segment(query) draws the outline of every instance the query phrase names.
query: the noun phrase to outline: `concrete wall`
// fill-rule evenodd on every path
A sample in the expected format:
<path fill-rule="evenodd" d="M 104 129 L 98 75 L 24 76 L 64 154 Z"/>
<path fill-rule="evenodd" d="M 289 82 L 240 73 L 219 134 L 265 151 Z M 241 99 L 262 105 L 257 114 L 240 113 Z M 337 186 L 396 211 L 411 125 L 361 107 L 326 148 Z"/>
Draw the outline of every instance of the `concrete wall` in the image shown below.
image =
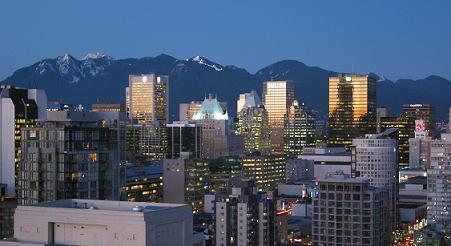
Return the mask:
<path fill-rule="evenodd" d="M 14 130 L 14 121 L 15 117 L 14 104 L 10 98 L 0 98 L 0 183 L 7 184 L 6 196 L 11 197 L 15 196 L 15 166 L 14 159 L 15 153 Z"/>

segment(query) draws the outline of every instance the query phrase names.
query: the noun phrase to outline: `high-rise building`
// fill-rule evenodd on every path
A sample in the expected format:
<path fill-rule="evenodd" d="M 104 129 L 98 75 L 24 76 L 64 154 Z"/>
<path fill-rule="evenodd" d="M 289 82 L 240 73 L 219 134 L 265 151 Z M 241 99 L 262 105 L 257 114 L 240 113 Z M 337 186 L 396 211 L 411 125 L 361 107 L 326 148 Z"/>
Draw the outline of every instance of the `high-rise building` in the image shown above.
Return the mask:
<path fill-rule="evenodd" d="M 352 149 L 352 172 L 353 176 L 368 178 L 370 185 L 384 190 L 386 194 L 384 212 L 386 220 L 384 223 L 386 225 L 385 232 L 387 236 L 391 235 L 392 230 L 396 228 L 399 220 L 398 217 L 398 207 L 399 187 L 398 179 L 397 150 L 396 140 L 390 136 L 398 130 L 396 129 L 390 129 L 378 134 L 366 134 L 365 137 L 354 139 Z"/>
<path fill-rule="evenodd" d="M 382 132 L 388 129 L 397 128 L 398 132 L 396 136 L 398 152 L 398 165 L 401 167 L 405 167 L 409 165 L 409 139 L 414 138 L 415 136 L 415 119 L 405 114 L 403 114 L 397 117 L 382 117 L 380 121 L 381 121 L 380 126 L 380 131 Z"/>
<path fill-rule="evenodd" d="M 256 92 L 256 91 L 253 90 L 249 93 L 244 93 L 239 95 L 239 99 L 237 101 L 237 113 L 242 112 L 240 111 L 244 108 L 255 107 L 262 105 L 262 103 L 259 97 Z"/>
<path fill-rule="evenodd" d="M 109 201 L 74 199 L 68 199 L 42 203 L 31 206 L 19 206 L 16 211 L 14 226 L 14 240 L 8 241 L 0 241 L 0 245 L 26 245 L 30 246 L 47 245 L 78 245 L 82 246 L 99 245 L 109 245 L 113 246 L 126 245 L 142 246 L 159 245 L 176 245 L 187 246 L 198 245 L 193 239 L 193 218 L 190 206 L 182 204 L 153 203 L 118 201 Z"/>
<path fill-rule="evenodd" d="M 297 100 L 293 100 L 292 104 L 287 112 L 285 119 L 284 128 L 284 150 L 286 155 L 293 157 L 297 156 L 301 154 L 304 147 L 311 147 L 315 146 L 315 118 L 307 112 L 306 112 L 304 104 L 299 104 Z"/>
<path fill-rule="evenodd" d="M 230 179 L 242 175 L 242 158 L 235 156 L 229 156 L 223 157 L 208 160 L 209 173 L 210 181 L 209 179 L 210 193 L 213 194 L 223 187 L 228 187 Z"/>
<path fill-rule="evenodd" d="M 160 161 L 160 164 L 156 164 L 148 163 L 144 165 L 140 164 L 131 164 L 127 163 L 126 169 L 125 190 L 127 200 L 133 202 L 163 202 L 163 167 Z"/>
<path fill-rule="evenodd" d="M 286 160 L 285 156 L 279 155 L 262 155 L 259 153 L 255 153 L 244 156 L 242 162 L 243 168 L 243 177 L 255 180 L 257 186 L 259 190 L 264 191 L 272 190 L 276 188 L 277 184 L 285 182 L 286 178 Z"/>
<path fill-rule="evenodd" d="M 336 174 L 317 180 L 317 196 L 313 198 L 313 212 L 312 241 L 314 246 L 327 245 L 389 245 L 384 243 L 383 216 L 383 200 L 384 198 L 382 190 L 371 186 L 369 180 L 365 178 L 352 178 L 348 175 L 340 174 Z"/>
<path fill-rule="evenodd" d="M 18 198 L 19 204 L 26 205 L 55 200 L 73 198 L 88 199 L 101 199 L 118 200 L 121 183 L 121 178 L 118 158 L 117 137 L 117 131 L 103 126 L 97 121 L 39 121 L 36 125 L 22 128 L 22 149 L 19 173 Z"/>
<path fill-rule="evenodd" d="M 183 155 L 177 159 L 165 159 L 163 162 L 163 181 L 164 179 L 163 196 L 164 202 L 175 203 L 186 203 L 191 204 L 194 213 L 202 212 L 204 206 L 203 202 L 204 196 L 208 190 L 209 174 L 208 162 L 206 160 L 196 159 L 192 159 L 185 155 Z"/>
<path fill-rule="evenodd" d="M 350 146 L 353 138 L 360 137 L 367 133 L 372 133 L 376 132 L 376 80 L 368 75 L 339 75 L 338 77 L 329 77 L 329 110 L 328 114 L 329 120 L 329 144 L 332 146 Z"/>
<path fill-rule="evenodd" d="M 138 121 L 138 123 L 147 123 L 158 120 L 167 123 L 169 111 L 168 109 L 169 99 L 169 76 L 157 76 L 154 74 L 146 74 L 144 75 L 129 75 L 129 85 L 126 89 L 126 108 L 130 119 L 134 119 Z"/>
<path fill-rule="evenodd" d="M 451 134 L 442 134 L 441 139 L 440 140 L 432 141 L 431 146 L 431 164 L 427 171 L 427 187 L 428 191 L 427 195 L 428 197 L 427 201 L 428 211 L 428 224 L 436 225 L 435 227 L 449 235 L 451 232 L 451 167 Z"/>
<path fill-rule="evenodd" d="M 435 118 L 435 108 L 433 105 L 429 104 L 404 104 L 403 107 L 403 114 L 404 114 L 411 117 L 415 120 L 423 120 L 425 124 L 426 130 L 431 132 L 432 135 L 434 135 L 436 131 Z"/>
<path fill-rule="evenodd" d="M 259 105 L 261 106 L 245 107 L 238 113 L 237 133 L 243 137 L 244 143 L 244 151 L 247 153 L 259 152 L 263 154 L 270 154 L 272 149 L 268 119 L 268 114 L 263 105 Z"/>
<path fill-rule="evenodd" d="M 379 107 L 377 108 L 376 109 L 377 128 L 377 132 L 380 133 L 381 131 L 381 118 L 385 117 L 389 117 L 391 116 L 391 112 L 390 108 L 386 107 Z"/>
<path fill-rule="evenodd" d="M 154 121 L 147 124 L 127 124 L 125 127 L 125 148 L 128 154 L 127 159 L 133 162 L 137 160 L 143 161 L 158 160 L 162 160 L 166 157 L 167 151 L 167 131 L 166 126 L 160 121 Z"/>
<path fill-rule="evenodd" d="M 175 159 L 179 157 L 182 152 L 188 152 L 195 158 L 202 158 L 202 126 L 192 122 L 185 122 L 179 121 L 166 125 L 167 129 L 168 137 L 168 149 L 166 158 L 171 159 Z"/>
<path fill-rule="evenodd" d="M 259 193 L 254 180 L 242 179 L 238 177 L 231 180 L 231 184 L 228 188 L 216 193 L 214 203 L 214 221 L 215 233 L 214 240 L 216 246 L 225 245 L 255 245 L 268 246 L 277 244 L 276 221 L 275 203 L 273 199 L 268 199 L 266 193 Z"/>
<path fill-rule="evenodd" d="M 274 153 L 279 154 L 283 154 L 284 150 L 283 145 L 283 139 L 284 119 L 288 109 L 292 103 L 294 99 L 294 82 L 289 80 L 285 81 L 267 81 L 263 83 L 263 103 L 268 113 L 268 115 L 270 130 L 271 142 Z"/>
<path fill-rule="evenodd" d="M 21 132 L 23 127 L 34 125 L 37 119 L 46 119 L 47 97 L 44 90 L 33 89 L 15 88 L 14 86 L 2 85 L 0 88 L 0 171 L 0 183 L 7 184 L 6 192 L 6 196 L 11 197 L 15 196 L 15 191 L 18 180 L 18 173 L 20 160 L 22 151 L 21 140 L 22 135 Z"/>

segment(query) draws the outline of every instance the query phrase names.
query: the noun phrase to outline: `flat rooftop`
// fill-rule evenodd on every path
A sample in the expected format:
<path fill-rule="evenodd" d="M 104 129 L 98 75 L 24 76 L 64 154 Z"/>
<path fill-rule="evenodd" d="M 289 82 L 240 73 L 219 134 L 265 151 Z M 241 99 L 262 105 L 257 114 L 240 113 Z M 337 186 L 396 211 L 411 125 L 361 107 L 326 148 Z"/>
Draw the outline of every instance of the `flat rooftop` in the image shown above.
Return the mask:
<path fill-rule="evenodd" d="M 74 199 L 68 199 L 66 200 L 60 200 L 42 203 L 29 206 L 32 207 L 58 208 L 79 209 L 102 210 L 106 211 L 131 212 L 131 211 L 142 212 L 150 212 L 169 209 L 179 207 L 188 206 L 190 205 L 185 204 L 159 203 L 133 202 L 121 201 L 96 200 Z"/>

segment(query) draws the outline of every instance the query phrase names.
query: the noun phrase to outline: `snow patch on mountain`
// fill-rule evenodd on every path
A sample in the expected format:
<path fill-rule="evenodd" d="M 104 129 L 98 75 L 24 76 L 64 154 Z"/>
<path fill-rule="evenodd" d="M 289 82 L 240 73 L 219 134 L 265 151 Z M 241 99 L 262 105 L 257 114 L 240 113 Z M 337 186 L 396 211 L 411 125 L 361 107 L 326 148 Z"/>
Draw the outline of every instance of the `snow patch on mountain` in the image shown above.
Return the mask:
<path fill-rule="evenodd" d="M 97 53 L 89 53 L 85 55 L 82 59 L 83 60 L 93 60 L 100 59 L 104 58 L 110 60 L 111 60 L 115 59 L 105 54 L 100 52 L 95 52 Z"/>
<path fill-rule="evenodd" d="M 223 71 L 224 69 L 221 65 L 214 63 L 200 56 L 198 56 L 188 59 L 187 60 L 187 61 L 191 61 L 196 62 L 199 64 L 207 66 L 216 70 L 217 71 Z"/>

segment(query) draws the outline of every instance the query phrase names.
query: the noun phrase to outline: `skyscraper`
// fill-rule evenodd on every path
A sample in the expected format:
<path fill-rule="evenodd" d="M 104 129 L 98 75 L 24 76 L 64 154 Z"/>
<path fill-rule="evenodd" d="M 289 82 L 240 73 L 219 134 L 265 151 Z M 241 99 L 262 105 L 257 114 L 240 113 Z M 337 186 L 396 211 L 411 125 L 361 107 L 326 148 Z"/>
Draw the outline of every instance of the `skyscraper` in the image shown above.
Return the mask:
<path fill-rule="evenodd" d="M 256 92 L 256 91 L 253 90 L 249 93 L 244 93 L 239 95 L 239 99 L 237 101 L 237 113 L 241 112 L 241 111 L 243 108 L 254 107 L 261 105 L 262 105 L 262 103 Z"/>
<path fill-rule="evenodd" d="M 269 126 L 268 119 L 268 114 L 263 105 L 253 107 L 244 107 L 238 114 L 237 133 L 243 137 L 244 141 L 244 149 L 246 153 L 259 152 L 263 154 L 271 154 L 271 142 Z"/>
<path fill-rule="evenodd" d="M 381 189 L 371 187 L 368 179 L 364 178 L 352 178 L 348 175 L 342 174 L 335 174 L 317 180 L 318 184 L 317 186 L 318 196 L 313 198 L 313 213 L 312 240 L 314 246 L 327 245 L 388 245 L 384 243 L 383 216 L 383 193 Z"/>
<path fill-rule="evenodd" d="M 409 139 L 415 137 L 415 119 L 411 116 L 404 114 L 399 115 L 401 116 L 395 117 L 382 117 L 380 120 L 380 131 L 382 132 L 389 129 L 394 128 L 398 128 L 398 133 L 396 137 L 398 149 L 398 164 L 401 168 L 409 165 Z"/>
<path fill-rule="evenodd" d="M 451 134 L 442 134 L 441 139 L 439 140 L 432 141 L 431 146 L 431 165 L 427 170 L 427 181 L 428 197 L 427 201 L 428 209 L 428 224 L 436 225 L 437 229 L 444 231 L 447 234 L 451 233 L 451 157 Z"/>
<path fill-rule="evenodd" d="M 148 123 L 155 120 L 164 121 L 164 123 L 168 122 L 169 88 L 169 76 L 157 76 L 154 74 L 147 74 L 145 75 L 129 75 L 129 87 L 126 88 L 126 106 L 130 119 L 136 119 L 140 123 Z"/>
<path fill-rule="evenodd" d="M 139 160 L 145 161 L 152 160 L 162 160 L 166 157 L 167 151 L 167 132 L 166 125 L 161 122 L 163 121 L 153 121 L 145 124 L 127 124 L 125 127 L 125 149 L 128 154 L 126 159 L 133 162 Z"/>
<path fill-rule="evenodd" d="M 168 134 L 168 149 L 166 158 L 170 159 L 174 159 L 179 158 L 182 152 L 188 152 L 195 158 L 202 158 L 202 127 L 194 123 L 182 122 L 175 122 L 166 125 Z"/>
<path fill-rule="evenodd" d="M 404 104 L 403 107 L 403 113 L 408 116 L 413 118 L 415 120 L 423 120 L 425 124 L 426 130 L 430 131 L 432 135 L 434 135 L 436 131 L 435 118 L 435 108 L 433 105 L 429 104 Z"/>
<path fill-rule="evenodd" d="M 350 146 L 353 138 L 362 136 L 366 133 L 371 133 L 376 132 L 376 80 L 368 75 L 360 75 L 351 74 L 347 75 L 341 75 L 329 78 L 329 144 L 332 146 Z"/>
<path fill-rule="evenodd" d="M 398 219 L 398 199 L 399 195 L 398 184 L 398 178 L 397 151 L 396 140 L 390 137 L 398 129 L 389 129 L 382 133 L 378 134 L 367 134 L 361 138 L 357 138 L 353 140 L 352 153 L 353 157 L 352 170 L 354 176 L 368 178 L 371 186 L 377 187 L 383 189 L 386 195 L 384 212 L 386 221 L 384 222 L 386 226 L 385 231 L 386 235 L 391 235 L 392 230 L 397 227 Z"/>
<path fill-rule="evenodd" d="M 263 83 L 263 103 L 268 113 L 269 124 L 270 126 L 271 142 L 274 153 L 282 154 L 284 150 L 283 147 L 283 140 L 284 118 L 287 111 L 294 99 L 294 85 L 293 81 L 288 80 L 286 81 L 267 81 Z"/>
<path fill-rule="evenodd" d="M 311 115 L 305 111 L 304 103 L 300 104 L 295 99 L 287 112 L 285 119 L 284 132 L 284 148 L 286 156 L 297 156 L 301 154 L 304 147 L 311 147 L 315 146 L 315 118 Z"/>
<path fill-rule="evenodd" d="M 242 163 L 243 167 L 242 171 L 243 177 L 255 180 L 257 186 L 259 190 L 264 191 L 274 190 L 277 184 L 285 182 L 286 178 L 286 160 L 285 156 L 279 155 L 262 155 L 258 153 L 254 153 L 243 157 Z"/>

